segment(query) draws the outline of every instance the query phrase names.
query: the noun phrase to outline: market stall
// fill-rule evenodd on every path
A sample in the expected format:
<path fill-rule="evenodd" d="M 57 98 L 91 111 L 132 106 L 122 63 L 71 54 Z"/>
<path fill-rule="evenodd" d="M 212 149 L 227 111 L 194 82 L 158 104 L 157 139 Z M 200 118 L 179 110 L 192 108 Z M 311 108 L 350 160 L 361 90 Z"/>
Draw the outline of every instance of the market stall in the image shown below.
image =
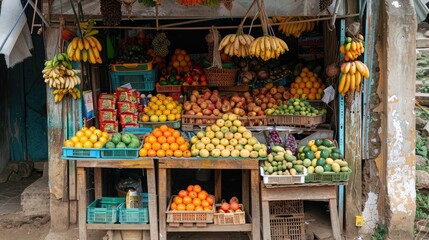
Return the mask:
<path fill-rule="evenodd" d="M 212 20 L 205 24 L 196 20 L 187 22 L 197 25 L 182 29 L 174 28 L 175 22 L 160 26 L 158 17 L 153 21 L 141 22 L 147 26 L 116 26 L 114 7 L 116 2 L 102 4 L 103 22 L 78 20 L 74 27 L 60 22 L 61 33 L 59 37 L 66 43 L 45 63 L 44 78 L 53 95 L 54 104 L 76 106 L 74 100 L 84 99 L 82 113 L 75 121 L 83 120 L 81 126 L 70 129 L 62 147 L 62 158 L 77 168 L 77 191 L 80 239 L 86 239 L 86 229 L 150 232 L 150 239 L 166 239 L 171 232 L 247 232 L 252 239 L 260 239 L 260 222 L 262 221 L 264 239 L 304 239 L 304 212 L 275 212 L 271 201 L 284 201 L 287 206 L 291 201 L 316 200 L 329 200 L 334 238 L 340 240 L 344 199 L 344 188 L 353 172 L 344 150 L 344 110 L 360 92 L 364 79 L 369 77 L 369 69 L 359 58 L 364 53 L 365 43 L 358 25 L 354 31 L 345 29 L 345 20 L 335 20 L 341 4 L 319 3 L 318 13 L 331 9 L 333 17 L 320 18 L 307 12 L 305 4 L 302 16 L 291 17 L 273 16 L 275 5 L 258 1 L 248 4 L 243 18 L 228 21 L 230 26 L 215 26 L 227 20 Z M 146 187 L 136 194 L 137 208 L 130 203 L 130 196 L 137 189 L 120 191 L 103 191 L 102 179 L 127 175 L 126 168 L 147 169 L 136 178 L 145 179 Z M 184 169 L 214 169 L 214 177 L 204 182 L 196 180 L 172 183 L 172 172 L 179 173 Z M 229 186 L 222 186 L 222 171 L 233 169 L 240 171 L 241 192 L 232 197 L 221 191 Z M 168 30 L 205 31 L 202 38 L 183 39 L 183 35 L 170 34 Z M 94 168 L 95 192 L 93 201 L 87 201 L 87 176 Z M 122 221 L 121 216 L 136 213 L 137 219 Z M 197 1 L 178 1 L 182 5 L 198 5 Z M 159 10 L 171 8 L 170 3 L 153 7 Z M 86 9 L 79 8 L 76 15 L 83 17 Z M 312 191 L 314 195 L 303 197 L 306 191 Z M 159 174 L 156 182 L 154 175 L 155 168 Z M 111 202 L 103 202 L 103 197 L 108 197 Z M 197 46 L 188 48 L 190 41 Z M 210 6 L 196 6 L 204 10 Z M 114 169 L 110 173 L 100 169 Z M 142 221 L 140 215 L 146 216 Z"/>

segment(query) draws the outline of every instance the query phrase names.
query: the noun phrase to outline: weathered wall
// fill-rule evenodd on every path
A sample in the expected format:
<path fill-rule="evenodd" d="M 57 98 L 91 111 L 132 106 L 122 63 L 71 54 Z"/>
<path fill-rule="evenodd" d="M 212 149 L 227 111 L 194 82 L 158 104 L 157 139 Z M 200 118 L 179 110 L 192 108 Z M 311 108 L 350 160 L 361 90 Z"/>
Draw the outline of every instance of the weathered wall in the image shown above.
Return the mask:
<path fill-rule="evenodd" d="M 9 160 L 10 156 L 9 145 L 10 141 L 9 120 L 8 94 L 7 89 L 7 69 L 6 64 L 4 60 L 4 55 L 0 55 L 0 110 L 1 108 L 0 115 L 0 171 L 1 173 Z"/>

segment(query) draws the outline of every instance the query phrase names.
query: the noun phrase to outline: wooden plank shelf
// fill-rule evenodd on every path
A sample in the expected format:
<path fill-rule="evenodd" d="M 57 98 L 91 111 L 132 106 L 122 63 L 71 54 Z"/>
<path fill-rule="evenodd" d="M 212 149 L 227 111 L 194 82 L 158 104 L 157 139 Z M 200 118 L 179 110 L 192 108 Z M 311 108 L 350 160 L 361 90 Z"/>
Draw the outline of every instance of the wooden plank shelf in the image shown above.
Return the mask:
<path fill-rule="evenodd" d="M 207 227 L 199 227 L 195 226 L 189 227 L 173 227 L 167 226 L 167 232 L 252 232 L 252 226 L 251 222 L 246 224 L 234 225 L 222 225 L 208 224 Z"/>

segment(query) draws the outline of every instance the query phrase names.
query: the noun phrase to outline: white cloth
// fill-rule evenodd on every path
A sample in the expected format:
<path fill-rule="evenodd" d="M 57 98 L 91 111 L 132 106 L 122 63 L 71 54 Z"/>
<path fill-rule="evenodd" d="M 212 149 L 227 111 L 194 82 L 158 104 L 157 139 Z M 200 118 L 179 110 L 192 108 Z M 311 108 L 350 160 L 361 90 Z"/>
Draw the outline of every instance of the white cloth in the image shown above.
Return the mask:
<path fill-rule="evenodd" d="M 21 1 L 13 0 L 3 0 L 0 15 L 0 48 L 6 39 L 6 42 L 0 52 L 0 53 L 5 55 L 6 64 L 10 68 L 16 64 L 21 62 L 25 59 L 32 56 L 30 51 L 33 47 L 33 45 L 30 32 L 25 14 L 24 12 L 19 19 L 20 13 L 22 12 L 23 8 Z M 18 18 L 18 20 L 18 22 L 9 37 L 7 36 L 15 24 Z"/>

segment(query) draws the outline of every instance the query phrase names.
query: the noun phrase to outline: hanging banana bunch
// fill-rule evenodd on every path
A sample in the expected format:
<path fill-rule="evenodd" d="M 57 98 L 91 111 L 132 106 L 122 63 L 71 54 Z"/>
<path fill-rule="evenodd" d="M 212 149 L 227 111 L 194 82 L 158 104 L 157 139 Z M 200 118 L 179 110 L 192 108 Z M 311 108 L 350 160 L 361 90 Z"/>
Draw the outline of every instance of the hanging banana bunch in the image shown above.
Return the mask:
<path fill-rule="evenodd" d="M 223 50 L 223 53 L 229 55 L 230 57 L 235 56 L 241 57 L 245 57 L 249 56 L 250 51 L 250 47 L 253 41 L 254 41 L 254 37 L 248 34 L 244 34 L 242 29 L 240 26 L 239 28 L 235 34 L 230 34 L 225 36 L 220 42 L 218 50 L 221 51 Z"/>
<path fill-rule="evenodd" d="M 351 91 L 355 90 L 358 92 L 360 92 L 361 81 L 365 78 L 369 79 L 369 70 L 367 66 L 365 64 L 358 60 L 355 61 L 347 62 L 342 63 L 340 67 L 342 73 L 342 77 L 340 79 L 338 88 L 338 92 L 344 96 L 345 96 L 348 91 L 351 90 Z"/>
<path fill-rule="evenodd" d="M 75 99 L 81 98 L 81 94 L 80 90 L 75 87 L 80 84 L 81 80 L 78 75 L 81 71 L 73 69 L 71 64 L 66 53 L 60 53 L 56 54 L 52 60 L 48 60 L 44 62 L 45 67 L 42 71 L 45 83 L 51 88 L 54 89 L 53 94 L 55 103 L 61 102 L 65 95 L 70 94 Z"/>
<path fill-rule="evenodd" d="M 260 16 L 263 32 L 263 36 L 255 39 L 250 46 L 250 52 L 249 56 L 258 57 L 265 61 L 272 59 L 276 59 L 282 54 L 289 50 L 289 49 L 285 41 L 275 36 L 270 26 L 265 7 L 263 0 L 258 0 L 259 16 Z"/>
<path fill-rule="evenodd" d="M 365 49 L 364 46 L 364 39 L 363 35 L 359 34 L 358 33 L 357 37 L 348 37 L 345 39 L 345 43 L 343 43 L 340 47 L 340 52 L 344 54 L 344 59 L 345 61 L 349 61 L 357 59 L 359 56 L 363 54 Z"/>
<path fill-rule="evenodd" d="M 92 64 L 102 63 L 102 59 L 100 55 L 100 51 L 102 50 L 102 46 L 98 39 L 94 36 L 100 32 L 96 29 L 92 29 L 95 24 L 95 21 L 91 20 L 87 22 L 80 22 L 80 28 L 83 33 L 81 36 L 77 36 L 73 38 L 71 42 L 68 46 L 67 51 L 68 58 L 73 61 L 79 61 L 88 62 Z"/>
<path fill-rule="evenodd" d="M 316 19 L 316 17 L 273 17 L 269 19 L 270 23 L 286 23 L 284 24 L 279 25 L 278 30 L 287 36 L 293 36 L 297 38 L 301 37 L 302 33 L 306 32 L 310 32 L 314 30 L 316 23 L 315 21 L 311 21 L 294 23 L 289 23 L 287 22 L 301 21 L 313 19 Z"/>

